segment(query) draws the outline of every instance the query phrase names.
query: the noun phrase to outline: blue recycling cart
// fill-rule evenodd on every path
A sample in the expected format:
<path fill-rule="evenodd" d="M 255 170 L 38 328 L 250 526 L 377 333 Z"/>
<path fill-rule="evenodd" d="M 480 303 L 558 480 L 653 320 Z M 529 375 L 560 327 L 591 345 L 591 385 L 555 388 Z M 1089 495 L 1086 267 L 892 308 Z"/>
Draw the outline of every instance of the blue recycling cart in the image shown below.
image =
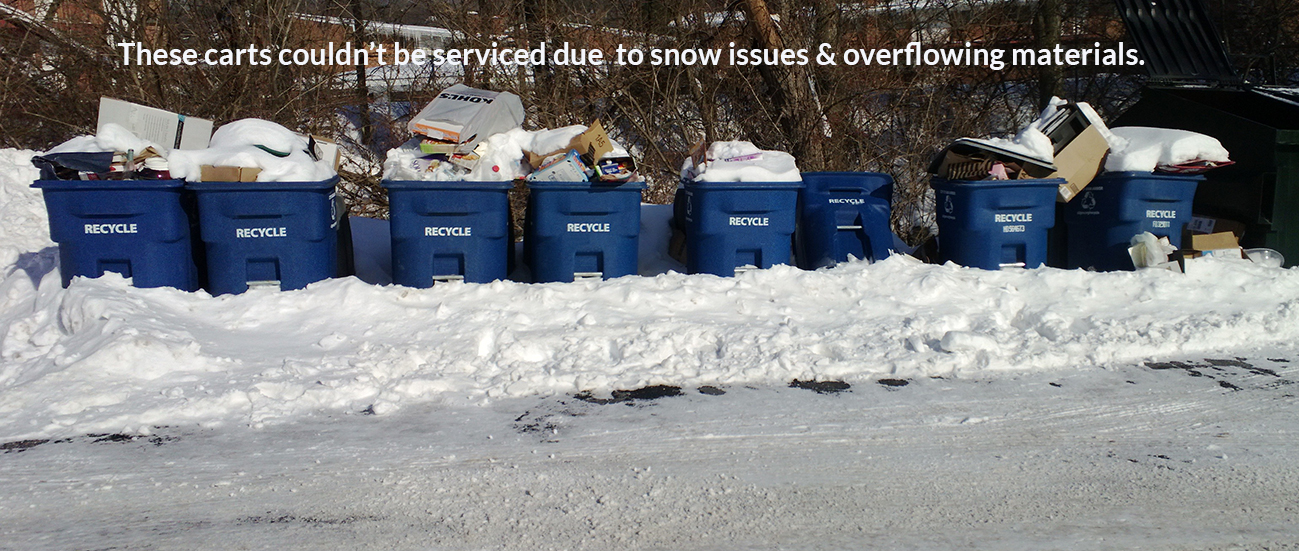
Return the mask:
<path fill-rule="evenodd" d="M 200 282 L 200 271 L 195 259 L 195 210 L 192 196 L 185 192 L 182 180 L 38 180 L 31 186 L 42 190 L 48 214 L 51 238 L 59 245 L 60 271 L 63 286 L 67 287 L 74 276 L 98 277 L 110 271 L 131 279 L 135 287 L 172 287 L 187 291 L 198 290 Z"/>
<path fill-rule="evenodd" d="M 423 288 L 430 287 L 437 281 L 463 281 L 473 283 L 485 283 L 506 278 L 509 272 L 509 260 L 512 250 L 508 193 L 513 187 L 513 182 L 417 181 L 383 181 L 389 197 L 393 279 L 399 285 Z"/>
<path fill-rule="evenodd" d="M 1055 224 L 1056 198 L 1062 179 L 991 180 L 969 181 L 934 178 L 930 181 L 935 193 L 938 228 L 938 255 L 940 261 L 950 261 L 964 266 L 993 270 L 1008 267 L 1036 268 L 1047 262 L 1048 232 Z"/>
<path fill-rule="evenodd" d="M 796 236 L 796 258 L 801 268 L 810 270 L 834 265 L 848 260 L 850 256 L 857 259 L 875 261 L 887 258 L 895 242 L 890 225 L 891 204 L 894 180 L 890 175 L 871 172 L 805 172 L 802 176 L 805 187 L 800 190 Z"/>
<path fill-rule="evenodd" d="M 198 202 L 200 234 L 205 245 L 208 271 L 208 289 L 213 295 L 242 293 L 252 286 L 271 286 L 284 290 L 300 289 L 311 283 L 342 275 L 346 270 L 346 260 L 340 252 L 340 227 L 345 214 L 336 200 L 335 186 L 338 180 L 336 176 L 320 182 L 191 182 L 185 186 L 194 191 Z"/>
<path fill-rule="evenodd" d="M 530 268 L 534 282 L 570 282 L 576 279 L 597 277 L 609 279 L 638 273 L 641 191 L 646 188 L 643 182 L 608 183 L 604 182 L 550 182 L 528 181 L 529 195 L 524 231 L 524 259 Z"/>
<path fill-rule="evenodd" d="M 782 182 L 690 182 L 683 183 L 687 269 L 690 274 L 707 273 L 725 277 L 733 276 L 738 269 L 759 269 L 791 262 L 792 238 L 796 226 L 798 194 L 803 185 L 802 181 Z"/>
<path fill-rule="evenodd" d="M 1191 218 L 1194 194 L 1203 176 L 1134 172 L 1108 172 L 1097 176 L 1071 201 L 1065 205 L 1064 218 L 1067 244 L 1066 267 L 1101 271 L 1134 270 L 1128 250 L 1133 236 L 1145 232 L 1168 238 L 1172 245 L 1180 248 L 1184 228 Z"/>

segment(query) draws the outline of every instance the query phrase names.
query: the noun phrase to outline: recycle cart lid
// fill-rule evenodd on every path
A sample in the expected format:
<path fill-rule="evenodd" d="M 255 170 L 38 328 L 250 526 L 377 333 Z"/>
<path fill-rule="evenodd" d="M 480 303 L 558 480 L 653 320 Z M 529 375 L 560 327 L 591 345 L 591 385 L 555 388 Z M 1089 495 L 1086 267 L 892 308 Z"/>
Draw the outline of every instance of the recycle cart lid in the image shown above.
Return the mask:
<path fill-rule="evenodd" d="M 704 190 L 714 189 L 723 190 L 739 190 L 743 189 L 764 190 L 791 189 L 797 189 L 806 187 L 802 180 L 797 181 L 765 182 L 738 181 L 687 181 L 683 184 L 687 187 Z"/>
<path fill-rule="evenodd" d="M 179 188 L 185 185 L 184 180 L 170 179 L 164 180 L 36 180 L 30 187 L 44 189 L 71 190 L 141 190 Z"/>
<path fill-rule="evenodd" d="M 1124 179 L 1151 179 L 1181 181 L 1190 184 L 1195 184 L 1205 179 L 1204 175 L 1200 174 L 1182 174 L 1136 171 L 1114 171 L 1112 172 L 1102 172 L 1097 175 L 1093 181 L 1101 178 Z"/>
<path fill-rule="evenodd" d="M 381 184 L 385 189 L 394 190 L 507 190 L 514 188 L 514 181 L 435 181 L 413 180 L 383 180 Z"/>
<path fill-rule="evenodd" d="M 942 187 L 947 188 L 963 186 L 982 188 L 1004 188 L 1048 186 L 1055 187 L 1064 184 L 1066 180 L 1059 178 L 1021 179 L 1011 180 L 951 180 L 935 177 L 931 181 L 931 187 Z"/>
<path fill-rule="evenodd" d="M 321 181 L 304 182 L 300 181 L 280 182 L 190 182 L 186 184 L 187 189 L 206 192 L 213 191 L 217 192 L 226 191 L 302 191 L 321 190 L 333 188 L 339 180 L 338 175 Z"/>
<path fill-rule="evenodd" d="M 592 182 L 588 181 L 568 182 L 528 181 L 527 184 L 530 189 L 549 190 L 642 190 L 647 187 L 645 182 Z"/>

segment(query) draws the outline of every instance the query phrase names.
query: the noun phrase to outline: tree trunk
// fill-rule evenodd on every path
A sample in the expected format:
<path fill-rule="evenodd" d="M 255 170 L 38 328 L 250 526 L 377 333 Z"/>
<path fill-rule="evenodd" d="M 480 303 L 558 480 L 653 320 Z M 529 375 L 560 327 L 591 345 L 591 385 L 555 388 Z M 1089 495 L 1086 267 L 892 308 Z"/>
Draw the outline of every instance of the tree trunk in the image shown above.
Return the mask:
<path fill-rule="evenodd" d="M 1038 7 L 1034 15 L 1034 32 L 1038 48 L 1052 49 L 1060 42 L 1061 34 L 1061 18 L 1059 0 L 1039 0 Z M 1054 64 L 1038 65 L 1038 109 L 1045 109 L 1053 97 L 1061 97 L 1065 95 L 1063 87 L 1063 68 Z"/>
<path fill-rule="evenodd" d="M 364 147 L 371 147 L 374 130 L 369 109 L 369 92 L 367 82 L 367 65 L 358 63 L 355 67 L 356 77 L 356 88 L 355 93 L 359 118 L 361 141 Z M 351 8 L 353 19 L 353 42 L 355 48 L 363 48 L 368 45 L 366 29 L 365 0 L 352 0 Z"/>
<path fill-rule="evenodd" d="M 765 67 L 760 71 L 770 90 L 769 97 L 775 107 L 779 110 L 781 129 L 790 145 L 792 154 L 797 158 L 801 168 L 805 170 L 820 170 L 825 166 L 824 145 L 824 129 L 821 125 L 822 115 L 817 105 L 813 82 L 805 65 Z M 767 49 L 782 50 L 786 45 L 765 0 L 742 0 L 741 4 L 760 44 Z M 815 56 L 815 48 L 810 54 Z"/>

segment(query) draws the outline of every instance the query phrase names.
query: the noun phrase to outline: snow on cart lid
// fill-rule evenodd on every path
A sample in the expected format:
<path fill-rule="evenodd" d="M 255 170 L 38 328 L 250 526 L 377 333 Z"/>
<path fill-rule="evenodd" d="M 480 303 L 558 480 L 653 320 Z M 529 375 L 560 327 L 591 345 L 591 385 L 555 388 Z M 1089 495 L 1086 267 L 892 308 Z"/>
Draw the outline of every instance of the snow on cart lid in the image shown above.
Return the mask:
<path fill-rule="evenodd" d="M 702 162 L 696 166 L 692 158 L 686 158 L 682 168 L 682 179 L 703 182 L 778 182 L 801 181 L 802 178 L 794 157 L 788 153 L 777 151 L 761 150 L 749 141 L 720 141 L 710 144 Z"/>
<path fill-rule="evenodd" d="M 336 152 L 333 158 L 320 152 L 326 148 L 312 147 L 315 138 L 300 135 L 276 123 L 259 119 L 244 119 L 221 126 L 212 136 L 210 147 L 202 150 L 178 150 L 173 152 L 170 160 L 172 176 L 192 181 L 242 181 L 275 182 L 301 181 L 310 182 L 327 180 L 335 176 Z"/>
<path fill-rule="evenodd" d="M 1231 164 L 1229 153 L 1217 139 L 1206 135 L 1184 130 L 1133 126 L 1110 129 L 1114 134 L 1125 141 L 1124 147 L 1112 149 L 1104 167 L 1108 171 L 1154 172 L 1193 173 Z"/>

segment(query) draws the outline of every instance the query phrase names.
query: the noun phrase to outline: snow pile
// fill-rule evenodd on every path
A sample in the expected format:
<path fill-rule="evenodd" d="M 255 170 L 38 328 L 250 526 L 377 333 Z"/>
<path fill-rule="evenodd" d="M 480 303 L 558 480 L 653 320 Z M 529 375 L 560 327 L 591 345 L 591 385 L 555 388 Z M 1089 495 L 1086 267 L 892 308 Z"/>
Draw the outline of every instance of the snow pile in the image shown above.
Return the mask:
<path fill-rule="evenodd" d="M 976 139 L 970 141 L 985 143 L 992 146 L 1017 153 L 1032 158 L 1051 163 L 1054 157 L 1054 148 L 1050 139 L 1037 125 L 1040 120 L 1022 129 L 1013 138 L 996 138 Z"/>
<path fill-rule="evenodd" d="M 0 274 L 11 274 L 16 268 L 25 269 L 29 267 L 36 253 L 54 245 L 49 236 L 48 220 L 41 192 L 29 186 L 39 177 L 39 172 L 31 162 L 31 158 L 39 153 L 30 151 L 2 150 L 0 154 L 0 220 L 5 221 L 0 226 Z"/>
<path fill-rule="evenodd" d="M 705 161 L 696 167 L 691 159 L 687 158 L 682 168 L 682 179 L 707 182 L 778 182 L 801 181 L 801 176 L 793 156 L 785 152 L 761 150 L 748 141 L 732 141 L 728 142 L 713 142 L 708 148 Z"/>
<path fill-rule="evenodd" d="M 114 123 L 107 123 L 102 126 L 94 136 L 89 135 L 76 137 L 50 149 L 47 153 L 118 152 L 132 152 L 139 153 L 150 147 L 159 152 L 164 152 L 168 150 L 155 143 L 140 138 L 126 128 Z"/>
<path fill-rule="evenodd" d="M 1138 363 L 1149 358 L 1289 343 L 1299 338 L 1299 271 L 1267 269 L 1246 262 L 1212 261 L 1189 276 L 1154 270 L 1106 274 L 1048 269 L 995 272 L 925 264 L 897 255 L 877 264 L 854 263 L 812 273 L 785 266 L 729 278 L 675 274 L 567 284 L 447 284 L 424 290 L 369 285 L 353 278 L 323 282 L 293 293 L 262 290 L 219 298 L 167 289 L 135 289 L 117 275 L 78 281 L 65 291 L 51 272 L 37 289 L 26 276 L 12 275 L 1 282 L 0 436 L 11 438 L 80 432 L 131 431 L 156 425 L 272 422 L 320 412 L 389 412 L 419 402 L 480 403 L 498 397 L 636 388 L 647 385 L 784 384 L 793 379 L 864 381 L 879 377 L 981 376 L 1000 371 L 1026 371 Z"/>
<path fill-rule="evenodd" d="M 1184 130 L 1143 127 L 1120 127 L 1112 129 L 1112 133 L 1124 141 L 1118 148 L 1111 142 L 1111 151 L 1105 163 L 1105 171 L 1116 171 L 1153 172 L 1158 166 L 1172 166 L 1198 161 L 1209 161 L 1220 163 L 1229 161 L 1229 153 L 1218 140 L 1206 135 Z"/>
<path fill-rule="evenodd" d="M 174 150 L 169 158 L 171 176 L 197 182 L 201 177 L 201 166 L 261 168 L 257 177 L 258 182 L 321 181 L 335 176 L 332 163 L 318 161 L 307 153 L 308 140 L 275 123 L 259 119 L 242 119 L 222 126 L 214 132 L 207 150 Z"/>

